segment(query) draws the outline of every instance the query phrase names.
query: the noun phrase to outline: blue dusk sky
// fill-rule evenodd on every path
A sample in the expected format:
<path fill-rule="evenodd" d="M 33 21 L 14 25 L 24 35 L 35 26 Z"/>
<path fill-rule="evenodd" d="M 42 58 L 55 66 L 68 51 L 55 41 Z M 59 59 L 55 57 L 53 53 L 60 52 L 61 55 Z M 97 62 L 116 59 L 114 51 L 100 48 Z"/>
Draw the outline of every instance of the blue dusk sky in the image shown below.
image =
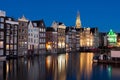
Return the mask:
<path fill-rule="evenodd" d="M 44 19 L 46 26 L 51 26 L 52 22 L 55 21 L 62 22 L 67 26 L 74 26 L 75 24 L 75 23 L 77 12 L 78 10 L 80 13 L 82 25 L 84 27 L 98 27 L 100 32 L 107 32 L 110 30 L 108 29 L 113 29 L 113 31 L 118 32 L 120 32 L 120 0 L 0 0 L 0 10 L 2 10 L 6 11 L 7 16 L 13 17 L 17 19 L 18 18 L 22 16 L 24 14 L 27 19 L 32 20 L 37 20 Z"/>

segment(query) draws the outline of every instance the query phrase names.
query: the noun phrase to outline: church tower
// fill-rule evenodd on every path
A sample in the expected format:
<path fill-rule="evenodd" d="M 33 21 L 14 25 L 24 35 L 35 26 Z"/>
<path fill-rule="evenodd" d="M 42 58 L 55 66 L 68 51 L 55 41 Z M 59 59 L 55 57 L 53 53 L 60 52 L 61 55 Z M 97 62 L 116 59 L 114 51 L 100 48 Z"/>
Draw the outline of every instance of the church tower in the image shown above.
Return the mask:
<path fill-rule="evenodd" d="M 79 10 L 77 13 L 76 24 L 76 28 L 81 28 L 81 24 L 80 15 Z"/>

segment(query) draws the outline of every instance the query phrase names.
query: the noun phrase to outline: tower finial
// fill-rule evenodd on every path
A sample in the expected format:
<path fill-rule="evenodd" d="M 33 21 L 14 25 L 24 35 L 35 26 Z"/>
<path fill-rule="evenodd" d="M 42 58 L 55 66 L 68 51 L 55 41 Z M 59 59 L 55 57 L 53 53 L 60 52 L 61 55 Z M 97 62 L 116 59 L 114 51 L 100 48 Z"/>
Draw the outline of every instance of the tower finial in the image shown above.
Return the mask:
<path fill-rule="evenodd" d="M 76 28 L 81 28 L 81 23 L 80 16 L 80 12 L 78 10 L 77 14 L 76 23 Z"/>
<path fill-rule="evenodd" d="M 23 13 L 23 16 L 19 19 L 17 20 L 22 21 L 28 22 L 28 21 L 25 17 Z"/>

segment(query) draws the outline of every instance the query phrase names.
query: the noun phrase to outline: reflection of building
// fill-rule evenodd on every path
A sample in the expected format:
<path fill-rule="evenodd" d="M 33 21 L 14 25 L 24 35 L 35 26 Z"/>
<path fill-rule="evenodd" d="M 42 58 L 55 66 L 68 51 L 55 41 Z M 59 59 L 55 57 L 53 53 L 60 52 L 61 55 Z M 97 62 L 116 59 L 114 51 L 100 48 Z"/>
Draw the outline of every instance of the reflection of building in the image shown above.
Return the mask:
<path fill-rule="evenodd" d="M 53 53 L 57 53 L 57 32 L 55 32 L 55 30 L 51 27 L 47 27 L 46 30 L 46 46 L 47 52 Z"/>
<path fill-rule="evenodd" d="M 64 54 L 60 55 L 58 57 L 58 80 L 66 80 L 66 55 Z"/>
<path fill-rule="evenodd" d="M 19 23 L 18 32 L 18 56 L 22 56 L 27 55 L 28 51 L 28 20 L 23 16 L 22 18 L 18 19 Z"/>
<path fill-rule="evenodd" d="M 14 19 L 10 17 L 6 17 L 5 14 L 5 12 L 4 11 L 0 11 L 0 56 L 6 55 L 9 56 L 7 55 L 13 56 L 17 56 L 18 47 L 18 43 L 17 42 L 18 40 L 17 41 L 18 34 L 18 22 Z"/>
<path fill-rule="evenodd" d="M 66 27 L 63 23 L 59 22 L 53 22 L 52 27 L 54 28 L 57 33 L 57 41 L 58 41 L 57 43 L 58 45 L 57 44 L 58 52 L 65 52 L 65 31 Z"/>
<path fill-rule="evenodd" d="M 117 34 L 116 33 L 112 31 L 112 28 L 107 35 L 108 45 L 109 46 L 116 46 L 117 44 Z"/>
<path fill-rule="evenodd" d="M 82 77 L 82 75 L 87 76 L 85 77 L 89 80 L 92 72 L 92 65 L 93 53 L 81 53 L 80 56 L 80 73 Z M 85 80 L 86 80 L 86 79 L 85 78 Z"/>

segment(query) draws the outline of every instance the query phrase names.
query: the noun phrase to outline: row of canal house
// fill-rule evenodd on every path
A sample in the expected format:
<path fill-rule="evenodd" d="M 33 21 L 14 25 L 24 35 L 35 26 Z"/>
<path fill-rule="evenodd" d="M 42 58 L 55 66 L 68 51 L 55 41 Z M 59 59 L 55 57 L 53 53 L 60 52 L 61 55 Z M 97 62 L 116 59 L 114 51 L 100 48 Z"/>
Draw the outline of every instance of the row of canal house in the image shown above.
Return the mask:
<path fill-rule="evenodd" d="M 76 24 L 75 26 L 67 27 L 66 26 L 64 23 L 54 21 L 51 26 L 52 27 L 45 27 L 45 24 L 43 20 L 30 21 L 28 20 L 23 16 L 17 20 L 13 18 L 9 17 L 7 17 L 5 12 L 4 11 L 0 11 L 0 56 L 21 56 L 45 54 L 46 52 L 49 53 L 60 53 L 73 51 L 77 51 L 85 49 L 95 49 L 99 47 L 100 46 L 113 44 L 114 43 L 109 43 L 109 41 L 113 41 L 116 42 L 116 39 L 114 38 L 113 40 L 113 37 L 116 37 L 118 36 L 110 30 L 109 35 L 105 36 L 107 34 L 101 33 L 99 33 L 98 28 L 92 28 L 88 27 L 86 28 L 82 28 L 81 23 L 80 16 L 79 12 L 76 19 Z"/>
<path fill-rule="evenodd" d="M 14 18 L 8 17 L 7 17 L 5 12 L 4 11 L 0 11 L 0 55 L 2 58 L 5 54 L 6 56 L 11 55 L 17 55 L 18 47 L 18 24 L 19 24 Z"/>
<path fill-rule="evenodd" d="M 20 18 L 17 20 L 11 17 L 7 17 L 5 12 L 4 11 L 0 11 L 0 56 L 2 57 L 7 56 L 12 57 L 16 56 L 33 55 L 45 54 L 46 52 L 46 31 L 45 24 L 43 20 L 31 21 L 27 20 L 24 16 L 21 18 Z"/>
<path fill-rule="evenodd" d="M 18 35 L 18 45 L 19 49 L 18 50 L 19 54 L 18 54 L 19 56 L 26 55 L 32 55 L 36 54 L 34 55 L 42 54 L 46 53 L 46 32 L 45 25 L 43 20 L 33 21 L 29 21 L 23 16 L 22 18 L 18 19 L 19 24 Z"/>
<path fill-rule="evenodd" d="M 31 21 L 28 20 L 23 16 L 17 20 L 13 18 L 9 17 L 7 17 L 4 11 L 0 11 L 0 56 L 21 56 L 45 54 L 47 52 L 45 51 L 52 53 L 61 53 L 67 51 L 74 51 L 78 50 L 78 51 L 82 48 L 80 47 L 89 48 L 97 47 L 96 43 L 99 43 L 94 41 L 99 41 L 96 39 L 98 39 L 96 35 L 98 31 L 95 27 L 95 29 L 91 28 L 82 28 L 81 26 L 80 15 L 78 14 L 76 21 L 76 26 L 74 27 L 66 27 L 64 23 L 54 21 L 51 26 L 52 27 L 45 27 L 45 24 L 43 20 Z"/>

